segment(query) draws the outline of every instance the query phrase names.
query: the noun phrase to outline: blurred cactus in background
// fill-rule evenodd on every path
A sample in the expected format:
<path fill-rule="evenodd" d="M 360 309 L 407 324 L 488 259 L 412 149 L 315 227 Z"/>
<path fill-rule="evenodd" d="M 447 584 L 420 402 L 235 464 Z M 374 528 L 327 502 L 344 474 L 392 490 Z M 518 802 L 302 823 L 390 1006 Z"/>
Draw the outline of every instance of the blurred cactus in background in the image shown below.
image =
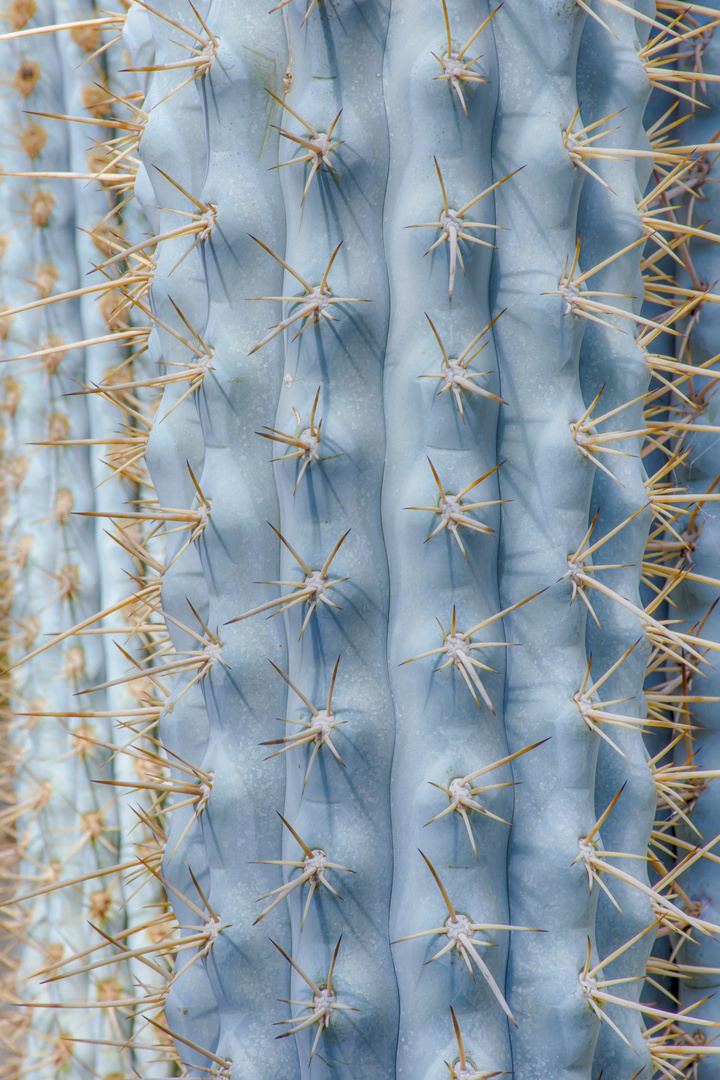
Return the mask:
<path fill-rule="evenodd" d="M 0 1078 L 223 1078 L 526 1080 L 712 1080 L 720 1075 L 720 873 L 716 870 L 720 620 L 717 283 L 716 162 L 720 157 L 720 7 L 672 0 L 392 0 L 286 0 L 272 9 L 239 0 L 10 0 L 1 14 L 0 353 L 2 385 L 2 983 Z"/>

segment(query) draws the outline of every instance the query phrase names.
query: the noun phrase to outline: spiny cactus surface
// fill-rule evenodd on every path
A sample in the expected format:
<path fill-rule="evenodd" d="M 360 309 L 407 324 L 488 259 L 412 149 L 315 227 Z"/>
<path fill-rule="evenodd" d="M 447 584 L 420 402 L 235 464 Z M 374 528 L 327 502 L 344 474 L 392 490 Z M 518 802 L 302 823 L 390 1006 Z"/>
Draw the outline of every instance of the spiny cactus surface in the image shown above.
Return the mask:
<path fill-rule="evenodd" d="M 715 5 L 644 0 L 287 0 L 268 11 L 255 2 L 132 1 L 101 10 L 88 0 L 14 0 L 5 9 L 2 185 L 3 537 L 3 1003 L 0 1020 L 7 1078 L 96 1077 L 440 1078 L 711 1079 L 718 1074 L 717 774 L 717 466 L 714 201 L 720 125 Z"/>

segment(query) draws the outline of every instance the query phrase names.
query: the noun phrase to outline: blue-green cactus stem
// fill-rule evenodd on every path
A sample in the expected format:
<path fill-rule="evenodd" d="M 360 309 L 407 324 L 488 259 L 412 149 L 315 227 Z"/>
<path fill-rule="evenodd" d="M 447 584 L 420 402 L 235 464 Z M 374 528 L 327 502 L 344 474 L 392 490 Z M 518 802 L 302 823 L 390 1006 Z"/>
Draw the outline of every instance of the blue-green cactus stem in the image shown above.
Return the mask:
<path fill-rule="evenodd" d="M 205 447 L 201 427 L 187 381 L 166 385 L 148 443 L 147 461 L 159 505 L 200 511 L 204 506 L 193 481 L 202 475 Z M 162 609 L 168 616 L 168 631 L 178 652 L 203 650 L 204 626 L 208 617 L 207 585 L 202 571 L 198 546 L 203 534 L 199 518 L 187 528 L 168 536 L 163 572 Z M 192 870 L 204 894 L 208 894 L 207 855 L 201 834 L 205 799 L 166 816 L 169 828 L 162 873 L 169 887 L 178 922 L 185 927 L 184 936 L 194 936 L 205 927 L 205 908 L 190 874 Z M 152 167 L 155 160 L 169 176 L 181 176 L 180 183 L 187 191 L 200 186 L 206 169 L 203 155 L 184 161 L 182 145 L 169 143 L 159 114 L 164 106 L 151 115 L 141 146 L 143 161 L 150 161 L 138 193 L 154 235 L 175 226 L 181 218 L 157 208 L 186 210 L 188 200 Z M 169 1029 L 185 1039 L 213 1051 L 220 1026 L 211 1006 L 214 997 L 198 947 L 179 952 L 164 1014 Z M 163 744 L 182 761 L 200 767 L 209 742 L 207 711 L 200 684 L 191 682 L 202 671 L 198 666 L 178 679 L 159 723 Z M 189 333 L 167 299 L 167 290 L 160 286 L 151 295 L 153 308 L 164 323 L 169 319 L 177 330 L 174 336 L 156 325 L 148 341 L 152 371 L 162 379 L 195 361 L 198 353 L 181 342 Z M 190 104 L 185 125 L 187 137 L 202 146 L 203 128 L 201 110 L 191 110 L 197 98 L 194 87 L 189 87 L 183 105 Z M 171 252 L 161 244 L 154 253 L 160 282 L 184 251 L 182 238 Z M 172 79 L 153 74 L 144 108 L 148 109 L 173 86 Z M 167 24 L 153 15 L 138 35 L 136 23 L 127 32 L 147 43 L 148 28 L 157 32 L 164 47 Z M 210 1062 L 178 1039 L 178 1057 L 185 1063 L 206 1067 Z M 133 47 L 133 61 L 141 66 L 148 61 L 146 45 Z M 171 765 L 170 772 L 176 780 L 188 781 L 187 772 Z M 178 281 L 178 306 L 185 315 L 185 299 Z M 176 795 L 174 802 L 184 802 L 187 795 Z M 128 231 L 129 245 L 138 239 Z M 195 905 L 195 910 L 183 902 L 183 896 Z M 191 534 L 197 530 L 198 540 L 192 543 Z"/>
<path fill-rule="evenodd" d="M 90 451 L 90 466 L 95 490 L 94 511 L 109 515 L 130 501 L 152 494 L 126 476 L 112 476 L 112 445 L 102 447 L 102 440 L 134 421 L 131 415 L 98 394 L 88 407 L 89 435 L 100 443 Z M 90 273 L 108 250 L 97 238 L 97 229 L 112 210 L 113 198 L 98 184 L 73 189 L 76 230 L 75 245 L 81 278 Z M 99 609 L 109 609 L 128 597 L 128 576 L 137 572 L 138 565 L 110 533 L 105 521 L 96 521 L 94 541 L 103 570 L 98 579 Z M 85 91 L 99 75 L 87 62 L 88 55 L 101 45 L 101 34 L 91 34 L 79 44 L 67 32 L 56 36 L 62 63 L 65 110 L 72 116 L 83 116 Z M 150 882 L 141 894 L 127 896 L 121 878 L 107 878 L 105 896 L 112 900 L 110 916 L 103 921 L 103 929 L 116 937 L 119 930 L 146 923 L 147 903 L 162 901 L 159 882 L 153 898 Z M 119 291 L 100 302 L 94 293 L 79 298 L 83 341 L 122 333 L 129 324 L 129 315 L 116 311 L 122 299 Z M 129 350 L 122 348 L 123 338 L 104 344 L 96 344 L 86 350 L 84 379 L 90 387 L 103 384 L 121 364 L 125 379 L 137 365 L 127 366 Z M 124 863 L 137 852 L 137 844 L 153 839 L 150 830 L 140 825 L 130 800 L 120 799 L 117 805 L 119 830 L 116 840 L 118 862 Z M 104 139 L 104 128 L 75 123 L 66 124 L 70 170 L 81 173 L 87 168 L 86 159 Z M 115 1046 L 104 1049 L 98 1044 L 98 1069 L 107 1074 L 122 1065 L 124 1069 L 147 1067 L 154 1056 L 129 1047 L 119 1053 Z M 102 637 L 105 678 L 112 682 L 126 675 L 127 659 L 117 647 L 118 638 L 108 633 Z M 106 708 L 123 712 L 137 706 L 137 699 L 128 683 L 119 683 L 106 691 Z M 92 3 L 56 2 L 55 15 L 62 23 L 92 18 L 97 13 Z M 129 787 L 139 780 L 137 759 L 120 753 L 113 762 L 113 780 Z M 124 965 L 115 963 L 108 970 L 128 990 L 148 969 L 135 958 Z M 111 743 L 115 735 L 113 722 L 84 718 L 75 725 L 90 736 Z M 111 1010 L 97 1014 L 97 1030 L 86 1033 L 101 1043 L 117 1033 L 107 1025 Z M 148 931 L 132 935 L 132 948 L 154 944 Z M 139 799 L 146 812 L 153 802 L 147 791 Z M 101 624 L 107 629 L 117 624 L 117 612 Z M 138 662 L 145 658 L 139 642 L 134 654 Z M 130 1022 L 123 1018 L 120 1029 L 129 1034 Z"/>
<path fill-rule="evenodd" d="M 604 386 L 592 415 L 596 417 L 628 405 L 596 428 L 600 432 L 618 432 L 618 439 L 602 445 L 626 455 L 594 453 L 613 475 L 596 468 L 590 520 L 596 520 L 591 540 L 599 540 L 646 505 L 645 474 L 639 455 L 642 436 L 626 437 L 644 429 L 641 395 L 647 391 L 649 374 L 644 355 L 634 340 L 637 329 L 631 315 L 639 314 L 644 289 L 639 267 L 644 248 L 641 243 L 589 279 L 588 288 L 615 294 L 605 302 L 626 311 L 629 317 L 603 316 L 611 325 L 590 324 L 585 332 L 579 361 L 584 401 L 589 405 Z M 578 66 L 578 91 L 584 124 L 593 123 L 623 108 L 622 114 L 604 126 L 616 129 L 601 140 L 604 147 L 649 149 L 641 122 L 650 87 L 636 52 L 647 37 L 647 25 L 603 5 L 603 17 L 615 36 L 592 19 L 585 24 Z M 598 834 L 597 850 L 626 852 L 637 857 L 622 859 L 622 870 L 647 887 L 646 852 L 655 812 L 656 794 L 640 727 L 600 724 L 615 746 L 604 741 L 599 750 L 595 803 L 598 818 L 622 788 L 623 792 Z M 638 240 L 644 234 L 636 210 L 650 175 L 650 161 L 627 157 L 593 163 L 600 181 L 590 178 L 583 188 L 579 214 L 583 269 L 593 267 Z M 592 656 L 592 679 L 598 678 L 632 648 L 631 652 L 602 686 L 598 701 L 619 701 L 603 711 L 641 721 L 646 717 L 642 685 L 651 648 L 638 617 L 615 600 L 588 586 L 586 590 L 599 621 L 587 620 L 588 655 Z M 605 894 L 599 898 L 596 932 L 599 959 L 608 956 L 655 922 L 647 894 L 604 873 L 604 882 L 623 912 L 619 912 Z M 620 569 L 592 572 L 592 577 L 641 609 L 639 586 L 650 515 L 646 509 L 594 553 L 595 564 L 620 564 Z M 626 1045 L 605 1021 L 602 1026 L 593 1069 L 619 1075 L 636 1070 L 643 1060 L 650 1069 L 640 1013 L 605 1002 L 604 1009 L 632 1046 Z M 636 976 L 638 980 L 609 988 L 608 993 L 637 1003 L 642 987 L 646 961 L 654 936 L 651 930 L 601 972 L 603 980 Z M 617 867 L 621 861 L 610 856 L 605 861 Z"/>
<path fill-rule="evenodd" d="M 659 347 L 642 306 L 653 217 L 637 213 L 653 165 L 642 121 L 648 89 L 649 0 L 514 0 L 332 0 L 299 0 L 276 5 L 168 0 L 130 5 L 121 49 L 80 63 L 101 40 L 91 33 L 6 43 L 10 87 L 0 117 L 14 141 L 19 107 L 100 118 L 105 86 L 138 105 L 138 146 L 126 160 L 132 201 L 98 182 L 74 193 L 57 179 L 6 176 L 0 190 L 8 243 L 0 245 L 0 308 L 141 268 L 149 290 L 127 318 L 87 296 L 0 321 L 0 347 L 8 368 L 5 457 L 16 481 L 2 546 L 18 562 L 11 661 L 55 631 L 117 604 L 112 617 L 19 667 L 13 692 L 33 721 L 20 725 L 15 801 L 0 818 L 5 837 L 22 845 L 21 887 L 130 860 L 137 835 L 143 860 L 131 882 L 99 877 L 19 906 L 18 997 L 59 1006 L 28 1017 L 22 1074 L 40 1080 L 82 1072 L 108 1080 L 173 1072 L 166 1026 L 183 1075 L 252 1079 L 475 1080 L 505 1072 L 520 1080 L 626 1080 L 669 1053 L 647 1035 L 660 964 L 648 959 L 657 917 L 694 926 L 693 941 L 665 939 L 691 971 L 678 996 L 687 1007 L 717 983 L 718 949 L 693 916 L 716 922 L 712 859 L 691 866 L 665 899 L 651 894 L 646 867 L 660 849 L 648 845 L 662 773 L 644 748 L 646 670 L 664 679 L 681 650 L 695 728 L 675 749 L 678 766 L 692 751 L 697 784 L 662 839 L 680 847 L 714 836 L 716 735 L 709 655 L 720 621 L 711 611 L 699 642 L 687 634 L 706 617 L 718 585 L 714 501 L 691 516 L 673 568 L 646 539 L 663 508 L 643 468 L 642 435 L 655 406 L 642 402 Z M 718 479 L 713 381 L 683 380 L 695 431 L 648 429 L 661 454 L 688 451 L 671 476 L 700 496 Z M 85 155 L 103 129 L 35 117 L 2 156 L 7 172 L 94 172 Z M 39 988 L 31 972 L 84 951 L 86 917 L 144 954 L 93 967 Z M 100 444 L 120 422 L 151 426 L 144 463 L 110 480 Z M 696 309 L 676 354 L 699 364 L 715 355 L 712 302 Z M 712 236 L 677 247 L 689 266 L 675 280 L 696 289 L 718 277 Z M 693 109 L 680 139 L 706 148 L 718 133 L 716 89 L 707 83 L 707 117 Z M 698 168 L 687 175 L 685 211 L 699 224 L 720 198 Z M 39 0 L 38 23 L 92 15 L 97 0 Z M 668 607 L 643 611 L 642 568 L 656 582 L 675 572 Z M 66 343 L 126 329 L 136 336 L 98 343 L 91 355 Z M 143 614 L 119 653 L 107 631 Z M 686 62 L 717 70 L 713 37 Z M 163 772 L 164 802 L 142 783 L 151 769 Z M 123 606 L 128 574 L 140 584 L 137 610 Z M 111 212 L 101 237 L 72 235 Z M 712 1044 L 697 1070 L 702 1080 L 716 1076 Z M 113 384 L 108 396 L 75 393 L 83 383 Z M 665 0 L 658 19 L 695 17 Z M 24 361 L 18 356 L 58 344 L 57 354 Z M 653 177 L 672 167 L 669 150 L 656 158 Z M 103 534 L 112 514 L 121 548 Z M 134 802 L 148 815 L 134 833 Z M 697 1012 L 714 1021 L 712 997 Z M 134 892 L 143 872 L 153 891 Z"/>
<path fill-rule="evenodd" d="M 181 382 L 166 387 L 148 443 L 147 461 L 154 483 L 154 492 L 159 505 L 197 510 L 201 505 L 192 477 L 201 477 L 205 446 L 193 400 L 182 400 L 189 384 Z M 196 934 L 204 925 L 197 912 L 182 903 L 183 895 L 204 909 L 187 867 L 191 867 L 203 889 L 207 889 L 206 860 L 200 824 L 205 798 L 165 816 L 168 838 L 162 878 L 181 895 L 172 894 L 179 922 L 186 926 L 185 936 Z M 201 1047 L 214 1049 L 219 1025 L 211 1007 L 214 997 L 201 959 L 192 959 L 198 950 L 189 949 L 179 953 L 164 1010 L 165 1020 L 171 1031 Z M 163 581 L 162 610 L 198 635 L 204 634 L 189 604 L 203 621 L 207 618 L 207 591 L 197 550 L 189 538 L 197 523 L 190 523 L 191 527 L 169 536 L 160 565 Z M 199 765 L 206 751 L 209 737 L 207 714 L 200 686 L 189 686 L 198 669 L 180 678 L 159 721 L 162 740 L 170 752 L 170 775 L 185 783 L 193 777 L 174 763 L 173 754 L 182 762 Z M 138 369 L 136 378 L 162 377 L 182 371 L 167 364 L 191 364 L 197 355 L 169 334 L 161 334 L 156 326 L 148 341 L 148 360 Z M 127 25 L 133 62 L 140 66 L 153 60 L 147 53 L 152 41 L 149 19 Z M 145 172 L 146 184 L 139 186 L 144 208 L 156 234 L 161 228 L 157 205 L 173 206 L 173 201 L 159 203 Z M 169 619 L 168 628 L 177 650 L 198 650 L 198 641 Z M 129 245 L 149 230 L 138 231 L 138 211 L 132 205 L 122 211 Z M 179 1059 L 186 1063 L 208 1066 L 208 1059 L 177 1040 Z M 159 390 L 151 387 L 138 391 L 145 400 Z M 174 802 L 186 802 L 186 793 L 172 797 Z M 172 173 L 175 161 L 166 159 L 165 166 Z M 176 318 L 181 336 L 186 333 L 184 325 Z M 138 81 L 144 86 L 146 77 L 141 74 Z M 201 122 L 195 136 L 201 136 Z"/>
<path fill-rule="evenodd" d="M 94 507 L 88 447 L 31 447 L 27 444 L 88 437 L 87 401 L 65 397 L 85 376 L 83 352 L 59 349 L 58 354 L 12 364 L 24 392 L 15 414 L 15 440 L 28 457 L 28 467 L 17 493 L 17 529 L 32 523 L 32 541 L 15 610 L 19 625 L 36 618 L 36 644 L 61 627 L 76 623 L 99 607 L 98 570 L 94 546 L 94 524 L 70 513 Z M 101 768 L 102 752 L 74 738 L 61 718 L 73 714 L 73 693 L 104 681 L 103 650 L 99 640 L 77 638 L 36 659 L 19 677 L 28 710 L 43 712 L 28 729 L 23 765 L 18 770 L 19 786 L 46 792 L 41 813 L 25 818 L 25 872 L 33 880 L 44 871 L 72 876 L 116 862 L 117 816 L 113 796 L 91 782 L 109 774 Z M 75 217 L 72 190 L 61 182 L 18 179 L 9 184 L 8 220 L 29 208 L 30 216 L 19 227 L 5 261 L 4 299 L 12 305 L 34 295 L 68 291 L 77 285 L 79 273 L 74 246 Z M 62 980 L 41 991 L 31 973 L 82 951 L 87 943 L 78 910 L 91 914 L 101 898 L 89 887 L 48 895 L 30 905 L 20 977 L 25 998 L 59 1004 L 80 999 L 92 1005 L 103 992 L 103 973 Z M 78 304 L 61 309 L 52 305 L 18 318 L 8 353 L 15 356 L 82 338 Z M 27 42 L 12 51 L 36 64 L 40 76 L 31 96 L 38 112 L 64 108 L 63 57 L 52 37 Z M 54 1076 L 53 1056 L 60 1048 L 54 1014 L 33 1010 L 27 1053 L 36 1077 Z M 68 170 L 71 152 L 65 127 L 49 125 L 43 149 L 31 159 L 31 168 Z M 103 1053 L 88 1045 L 70 1055 L 90 1068 L 99 1063 Z M 117 909 L 102 903 L 95 916 L 111 928 L 118 926 Z M 93 1035 L 108 1038 L 107 1011 L 95 1013 Z M 46 3 L 36 17 L 40 23 L 54 21 L 54 6 Z M 28 171 L 28 161 L 16 154 L 9 171 Z M 111 738 L 111 723 L 104 719 L 94 731 L 102 738 Z M 64 1030 L 79 1031 L 79 1024 L 66 1018 Z M 103 696 L 96 694 L 91 709 L 103 709 Z M 116 1051 L 103 1060 L 119 1064 Z"/>
<path fill-rule="evenodd" d="M 222 642 L 222 659 L 200 683 L 209 717 L 209 744 L 200 765 L 214 776 L 211 796 L 200 820 L 205 846 L 202 864 L 191 866 L 208 900 L 226 927 L 203 960 L 221 1017 L 216 1043 L 206 1047 L 234 1061 L 238 1075 L 250 1075 L 265 1067 L 288 1078 L 297 1072 L 297 1054 L 291 1040 L 275 1041 L 273 1026 L 288 990 L 287 965 L 269 944 L 267 924 L 252 925 L 259 912 L 257 899 L 275 885 L 271 868 L 251 863 L 254 858 L 281 858 L 281 838 L 275 810 L 283 808 L 283 761 L 265 762 L 261 743 L 272 735 L 272 717 L 284 714 L 283 681 L 274 677 L 267 658 L 281 660 L 285 648 L 281 621 L 245 623 L 232 630 L 223 624 L 258 601 L 255 580 L 279 577 L 277 549 L 268 543 L 266 519 L 277 519 L 277 504 L 267 450 L 255 433 L 272 418 L 282 373 L 277 346 L 248 357 L 268 320 L 261 306 L 246 304 L 245 296 L 279 292 L 280 271 L 246 234 L 262 221 L 269 244 L 282 247 L 284 221 L 276 184 L 268 188 L 268 169 L 277 159 L 270 145 L 257 161 L 267 130 L 265 80 L 277 90 L 287 61 L 281 20 L 226 8 L 207 24 L 223 45 L 221 59 L 204 78 L 167 97 L 182 80 L 177 72 L 158 73 L 151 83 L 148 106 L 156 102 L 141 146 L 146 180 L 153 185 L 158 206 L 188 209 L 188 202 L 154 166 L 160 169 L 194 196 L 218 207 L 218 230 L 174 268 L 194 237 L 161 243 L 152 296 L 156 314 L 187 336 L 170 298 L 212 353 L 212 365 L 201 386 L 185 404 L 195 410 L 202 438 L 204 467 L 195 474 L 210 507 L 210 520 L 196 546 L 202 562 L 208 604 L 201 617 Z M 178 30 L 152 16 L 157 62 L 175 61 L 184 54 L 172 44 Z M 188 363 L 193 354 L 162 331 L 162 356 L 169 363 Z M 150 466 L 152 472 L 187 473 L 182 454 L 174 453 Z M 286 912 L 277 912 L 271 930 L 281 945 L 289 947 Z M 202 1046 L 207 1024 L 204 1008 L 185 1032 Z M 196 27 L 195 17 L 180 3 L 162 13 Z M 164 600 L 175 615 L 185 599 L 166 582 Z M 164 870 L 187 864 L 187 839 Z M 169 213 L 149 220 L 156 233 L 171 226 Z M 263 993 L 258 995 L 252 972 L 263 971 Z M 248 104 L 241 117 L 236 108 L 239 93 Z"/>
<path fill-rule="evenodd" d="M 480 929 L 473 936 L 484 969 L 468 956 L 473 976 L 457 949 L 427 964 L 451 939 L 443 933 L 403 940 L 452 922 L 442 894 L 419 850 L 426 856 L 447 891 L 460 920 L 507 925 L 506 852 L 514 799 L 509 787 L 470 796 L 469 789 L 511 781 L 509 765 L 463 785 L 464 777 L 507 756 L 503 702 L 505 652 L 502 619 L 491 621 L 500 610 L 497 582 L 497 534 L 500 517 L 496 447 L 499 383 L 491 328 L 466 353 L 474 357 L 463 383 L 453 382 L 453 371 L 443 358 L 459 358 L 500 310 L 491 308 L 488 287 L 492 248 L 460 242 L 466 274 L 458 266 L 449 300 L 449 243 L 422 257 L 443 232 L 407 227 L 440 220 L 444 210 L 442 180 L 450 208 L 459 209 L 493 184 L 489 150 L 498 92 L 498 74 L 490 25 L 478 37 L 467 60 L 483 53 L 475 68 L 487 83 L 460 82 L 468 113 L 438 65 L 448 53 L 442 3 L 430 0 L 421 5 L 398 3 L 393 8 L 384 72 L 391 145 L 391 166 L 385 212 L 385 244 L 390 287 L 391 313 L 383 384 L 388 445 L 383 490 L 383 524 L 390 570 L 391 598 L 388 656 L 397 715 L 392 784 L 394 876 L 390 927 L 400 995 L 400 1028 L 396 1075 L 439 1075 L 446 1060 L 457 1074 L 458 1048 L 449 1007 L 455 1010 L 466 1051 L 477 1070 L 511 1069 L 505 978 L 508 932 Z M 450 4 L 451 56 L 456 54 L 491 12 L 486 4 Z M 489 227 L 470 235 L 495 243 L 494 199 L 491 192 L 464 217 Z M 449 518 L 453 497 L 487 474 L 486 478 L 463 497 L 463 503 L 484 505 Z M 496 817 L 492 818 L 459 801 L 456 812 L 447 794 L 454 786 Z M 468 639 L 460 636 L 480 623 L 486 623 Z M 453 663 L 454 649 L 469 663 Z M 482 641 L 501 643 L 483 650 Z"/>
<path fill-rule="evenodd" d="M 576 209 L 581 182 L 561 138 L 577 108 L 574 71 L 584 15 L 570 0 L 562 4 L 529 3 L 505 5 L 492 22 L 498 51 L 499 99 L 493 144 L 494 179 L 525 163 L 529 166 L 496 192 L 497 219 L 508 231 L 498 232 L 493 271 L 494 304 L 507 310 L 494 328 L 504 405 L 500 411 L 500 497 L 511 500 L 502 507 L 499 561 L 501 605 L 508 606 L 544 588 L 543 594 L 505 619 L 506 636 L 521 647 L 509 650 L 505 702 L 507 741 L 511 753 L 544 737 L 553 741 L 514 762 L 515 804 L 509 846 L 508 888 L 511 923 L 542 928 L 546 934 L 511 934 L 508 969 L 508 1003 L 521 1022 L 511 1034 L 514 1075 L 520 1080 L 542 1076 L 588 1077 L 599 1024 L 579 983 L 594 930 L 595 891 L 589 896 L 585 870 L 577 860 L 579 839 L 588 834 L 595 820 L 594 791 L 598 736 L 588 729 L 573 698 L 581 686 L 586 667 L 584 606 L 578 597 L 572 605 L 567 560 L 586 534 L 593 467 L 579 455 L 569 431 L 584 411 L 578 378 L 578 357 L 583 322 L 557 293 L 564 266 L 570 267 L 577 240 Z"/>
<path fill-rule="evenodd" d="M 331 984 L 339 1007 L 322 1033 L 315 1023 L 296 1037 L 301 1076 L 324 1077 L 329 1062 L 339 1077 L 359 1072 L 377 1079 L 393 1073 L 397 1033 L 397 994 L 387 933 L 392 872 L 389 787 L 394 725 L 386 656 L 389 578 L 380 519 L 380 495 L 385 446 L 381 372 L 389 317 L 381 211 L 387 175 L 388 141 L 383 116 L 382 64 L 388 15 L 381 5 L 371 0 L 359 6 L 342 2 L 334 12 L 315 9 L 302 27 L 299 6 L 287 7 L 286 24 L 293 79 L 284 100 L 297 116 L 277 110 L 275 122 L 290 134 L 303 131 L 298 115 L 340 144 L 308 184 L 308 166 L 288 165 L 279 170 L 286 218 L 285 262 L 313 286 L 320 284 L 336 249 L 325 285 L 339 302 L 327 309 L 337 322 L 322 318 L 299 336 L 300 320 L 284 333 L 284 376 L 275 383 L 277 406 L 265 424 L 292 435 L 310 430 L 310 413 L 319 387 L 315 425 L 323 418 L 317 453 L 300 480 L 295 460 L 275 462 L 275 476 L 280 506 L 279 531 L 312 571 L 321 569 L 344 536 L 325 578 L 344 579 L 326 595 L 339 609 L 320 603 L 300 633 L 311 608 L 303 603 L 285 613 L 288 647 L 283 672 L 319 711 L 325 706 L 337 661 L 331 711 L 344 724 L 331 734 L 342 765 L 323 744 L 309 769 L 313 745 L 290 748 L 285 756 L 286 786 L 283 815 L 309 847 L 353 872 L 330 871 L 327 878 L 342 900 L 322 886 L 316 890 L 302 925 L 307 890 L 294 889 L 289 901 L 293 960 L 319 987 L 325 982 L 337 942 L 342 937 Z M 280 557 L 280 580 L 302 580 L 306 573 L 284 545 Z M 299 974 L 288 969 L 290 998 L 306 1002 L 314 996 Z M 308 1009 L 292 1007 L 277 1014 L 287 1031 L 307 1019 Z M 300 698 L 291 689 L 284 718 L 309 718 Z M 298 859 L 298 843 L 279 823 L 285 859 Z M 295 156 L 296 146 L 284 136 L 279 147 L 280 164 Z M 291 297 L 305 291 L 286 273 L 282 293 Z M 262 439 L 264 455 L 279 458 L 284 449 Z M 271 738 L 290 734 L 291 726 L 273 724 Z M 266 324 L 278 308 L 265 303 Z M 281 318 L 295 312 L 285 305 Z M 317 1052 L 308 1063 L 317 1036 Z"/>
<path fill-rule="evenodd" d="M 28 621 L 32 594 L 27 561 L 37 549 L 37 537 L 32 537 L 22 514 L 20 488 L 30 466 L 29 451 L 25 444 L 30 396 L 35 388 L 17 377 L 5 386 L 5 401 L 8 408 L 4 462 L 11 478 L 10 503 L 3 527 L 4 547 L 15 551 L 19 561 L 14 583 L 10 614 L 22 630 L 17 651 L 10 644 L 9 659 L 12 663 L 35 642 L 38 626 Z M 30 230 L 17 228 L 24 221 L 17 215 L 22 206 L 19 193 L 30 189 L 30 181 L 11 183 L 5 182 L 0 190 L 3 226 L 3 257 L 0 263 L 0 280 L 6 307 L 26 300 L 28 289 L 22 278 L 31 279 L 35 268 L 34 250 L 26 237 Z M 31 776 L 23 776 L 23 767 L 31 749 L 29 731 L 21 730 L 15 737 L 16 767 L 12 778 L 13 800 L 21 805 L 29 799 L 31 811 L 37 799 L 38 812 L 43 800 L 43 791 Z M 40 339 L 36 312 L 27 312 L 3 322 L 2 360 L 7 360 L 26 352 L 21 343 Z M 28 876 L 31 882 L 38 869 L 22 859 L 23 847 L 34 839 L 32 817 L 17 821 L 11 820 L 9 828 L 3 830 L 3 841 L 19 836 L 17 873 Z M 21 999 L 27 992 L 24 976 L 28 968 L 28 950 L 22 950 L 22 943 L 18 940 L 13 951 L 13 960 L 24 965 L 14 971 L 9 990 Z M 32 672 L 27 668 L 11 675 L 10 692 L 21 702 L 32 700 Z M 32 1019 L 29 1010 L 22 1022 L 24 1029 L 18 1032 L 18 1070 L 25 1062 L 29 1039 L 27 1033 Z M 18 146 L 16 154 L 5 152 L 6 168 L 24 170 L 28 160 Z M 2 129 L 7 134 L 14 121 L 10 98 L 8 94 L 2 100 Z M 11 909 L 21 932 L 30 924 L 30 915 L 21 909 Z M 22 56 L 15 53 L 8 62 L 8 69 L 21 62 Z M 3 364 L 4 376 L 10 376 L 10 364 Z"/>

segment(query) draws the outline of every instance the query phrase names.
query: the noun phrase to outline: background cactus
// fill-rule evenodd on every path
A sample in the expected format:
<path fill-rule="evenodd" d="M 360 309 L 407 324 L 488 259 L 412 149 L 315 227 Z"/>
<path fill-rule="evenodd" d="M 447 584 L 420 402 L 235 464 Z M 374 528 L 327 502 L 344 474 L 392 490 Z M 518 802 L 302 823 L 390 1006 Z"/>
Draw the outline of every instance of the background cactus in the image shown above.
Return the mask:
<path fill-rule="evenodd" d="M 717 623 L 716 467 L 713 170 L 719 150 L 714 6 L 610 0 L 442 0 L 239 4 L 166 0 L 97 9 L 87 0 L 28 2 L 6 8 L 2 283 L 4 388 L 3 502 L 3 875 L 5 1076 L 255 1076 L 482 1077 L 715 1077 L 718 980 L 714 718 Z"/>

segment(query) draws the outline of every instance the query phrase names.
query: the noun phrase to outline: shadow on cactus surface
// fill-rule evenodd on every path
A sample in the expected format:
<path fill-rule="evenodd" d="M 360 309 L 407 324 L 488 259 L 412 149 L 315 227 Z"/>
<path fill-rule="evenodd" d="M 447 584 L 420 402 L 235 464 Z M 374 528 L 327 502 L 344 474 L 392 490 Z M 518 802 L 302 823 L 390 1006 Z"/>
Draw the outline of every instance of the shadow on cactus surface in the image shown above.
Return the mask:
<path fill-rule="evenodd" d="M 716 1080 L 720 1070 L 720 615 L 720 316 L 720 5 L 661 0 L 286 0 L 270 10 L 257 0 L 7 0 L 0 15 L 0 340 L 2 428 L 2 628 L 0 1080 L 206 1078 L 533 1080 Z"/>

